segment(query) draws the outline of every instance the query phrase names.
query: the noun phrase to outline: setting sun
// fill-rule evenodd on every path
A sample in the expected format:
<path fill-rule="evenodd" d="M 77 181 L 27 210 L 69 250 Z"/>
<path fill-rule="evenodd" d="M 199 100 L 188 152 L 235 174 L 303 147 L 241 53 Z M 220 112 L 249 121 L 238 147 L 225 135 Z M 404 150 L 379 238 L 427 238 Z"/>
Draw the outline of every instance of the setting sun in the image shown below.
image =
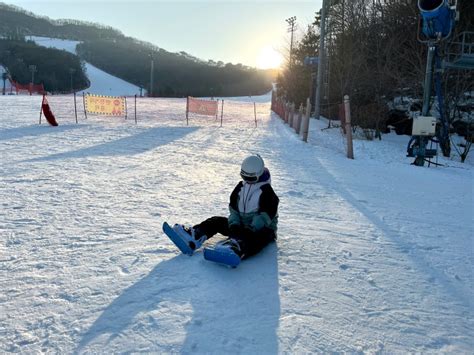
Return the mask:
<path fill-rule="evenodd" d="M 271 46 L 267 46 L 262 48 L 257 58 L 257 68 L 262 69 L 272 69 L 280 67 L 283 61 L 282 55 Z"/>

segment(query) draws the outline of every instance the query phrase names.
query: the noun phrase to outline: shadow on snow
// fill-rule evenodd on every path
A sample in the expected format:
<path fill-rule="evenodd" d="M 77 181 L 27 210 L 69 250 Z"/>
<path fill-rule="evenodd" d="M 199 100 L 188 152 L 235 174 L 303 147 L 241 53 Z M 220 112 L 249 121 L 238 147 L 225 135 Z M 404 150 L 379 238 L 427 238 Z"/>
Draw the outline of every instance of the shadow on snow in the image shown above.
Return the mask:
<path fill-rule="evenodd" d="M 25 137 L 34 137 L 47 134 L 53 134 L 67 131 L 75 129 L 82 127 L 78 125 L 62 125 L 55 127 L 45 124 L 39 125 L 37 124 L 24 127 L 18 127 L 0 130 L 0 141 L 4 141 L 13 139 L 17 139 Z"/>
<path fill-rule="evenodd" d="M 121 156 L 139 154 L 153 149 L 159 146 L 166 145 L 173 141 L 181 138 L 199 129 L 195 127 L 153 127 L 137 134 L 113 140 L 93 146 L 71 151 L 54 154 L 48 156 L 25 160 L 20 162 L 29 162 L 48 161 L 75 158 L 83 158 L 97 156 Z"/>
<path fill-rule="evenodd" d="M 275 242 L 259 254 L 243 262 L 238 269 L 231 269 L 203 260 L 200 251 L 191 258 L 181 255 L 160 263 L 146 276 L 128 288 L 107 307 L 82 337 L 75 352 L 87 352 L 106 348 L 117 338 L 131 347 L 120 351 L 131 351 L 138 348 L 140 344 L 133 343 L 137 338 L 131 335 L 130 342 L 126 340 L 128 330 L 136 328 L 144 323 L 137 318 L 147 316 L 152 318 L 146 330 L 148 351 L 172 352 L 227 353 L 231 352 L 278 353 L 277 332 L 280 314 L 277 256 L 277 246 Z M 149 335 L 155 333 L 165 332 L 171 335 L 182 326 L 185 328 L 185 338 L 182 344 L 172 344 L 173 337 L 159 336 L 156 340 L 163 343 L 155 342 Z M 160 327 L 161 316 L 169 324 L 174 311 L 179 318 L 178 322 L 172 325 L 172 333 L 164 326 Z M 184 306 L 192 307 L 191 319 L 175 310 Z"/>

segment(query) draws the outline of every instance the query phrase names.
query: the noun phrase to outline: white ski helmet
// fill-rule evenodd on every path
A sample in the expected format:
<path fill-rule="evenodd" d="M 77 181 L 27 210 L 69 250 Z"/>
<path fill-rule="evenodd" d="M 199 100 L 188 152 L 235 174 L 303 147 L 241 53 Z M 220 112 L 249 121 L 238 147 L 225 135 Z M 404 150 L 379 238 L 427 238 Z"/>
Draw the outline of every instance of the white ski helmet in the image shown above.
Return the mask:
<path fill-rule="evenodd" d="M 261 175 L 263 174 L 265 166 L 264 167 L 264 162 L 260 155 L 256 154 L 255 155 L 251 155 L 244 159 L 241 166 L 241 171 L 240 176 L 241 174 L 242 179 L 248 182 L 257 182 Z"/>

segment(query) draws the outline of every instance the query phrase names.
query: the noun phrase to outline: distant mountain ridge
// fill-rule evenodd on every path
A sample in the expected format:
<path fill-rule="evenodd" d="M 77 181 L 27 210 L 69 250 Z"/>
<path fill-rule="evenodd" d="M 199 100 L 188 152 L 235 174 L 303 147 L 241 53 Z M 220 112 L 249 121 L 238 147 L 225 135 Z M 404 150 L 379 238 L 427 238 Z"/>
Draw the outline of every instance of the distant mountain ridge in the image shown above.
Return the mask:
<path fill-rule="evenodd" d="M 195 96 L 228 96 L 259 95 L 271 90 L 272 72 L 247 67 L 243 65 L 211 61 L 206 62 L 183 51 L 178 53 L 169 52 L 155 45 L 126 36 L 117 29 L 93 23 L 75 20 L 52 20 L 46 17 L 41 17 L 15 6 L 0 3 L 0 44 L 0 63 L 8 67 L 12 76 L 25 80 L 29 74 L 28 67 L 32 64 L 38 66 L 38 70 L 47 68 L 43 55 L 39 57 L 31 55 L 34 45 L 29 43 L 28 57 L 22 57 L 25 45 L 19 45 L 27 36 L 37 36 L 82 41 L 78 46 L 78 54 L 81 60 L 85 60 L 104 71 L 138 86 L 143 87 L 156 96 L 178 97 L 190 95 Z M 62 74 L 60 82 L 49 84 L 47 78 L 59 75 L 50 71 L 41 73 L 47 91 L 65 92 L 71 86 Z M 154 85 L 150 89 L 150 78 L 151 56 L 154 62 Z M 84 89 L 84 79 L 78 83 L 74 82 L 70 91 Z M 60 54 L 49 48 L 49 58 L 55 58 Z M 16 58 L 11 58 L 12 50 L 16 53 Z M 77 74 L 78 66 L 74 63 L 74 70 Z M 23 47 L 23 50 L 17 51 L 18 46 Z"/>
<path fill-rule="evenodd" d="M 45 37 L 52 37 L 75 40 L 85 40 L 100 37 L 105 37 L 111 39 L 116 39 L 126 37 L 119 31 L 109 26 L 105 26 L 90 22 L 64 19 L 60 20 L 54 20 L 47 17 L 36 15 L 17 6 L 0 3 L 0 33 L 3 37 L 12 38 L 24 37 L 29 35 L 33 35 Z"/>

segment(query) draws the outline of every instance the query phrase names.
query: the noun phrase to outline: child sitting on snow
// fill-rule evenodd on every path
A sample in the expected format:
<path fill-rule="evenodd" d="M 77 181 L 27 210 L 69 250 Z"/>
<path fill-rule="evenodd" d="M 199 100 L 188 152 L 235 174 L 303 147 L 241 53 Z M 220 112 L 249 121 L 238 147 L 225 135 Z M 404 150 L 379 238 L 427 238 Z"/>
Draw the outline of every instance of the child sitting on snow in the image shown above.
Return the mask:
<path fill-rule="evenodd" d="M 258 154 L 249 156 L 242 162 L 240 175 L 242 179 L 231 193 L 229 207 L 230 213 L 229 217 L 214 216 L 193 227 L 187 227 L 176 224 L 173 228 L 189 245 L 193 251 L 199 249 L 205 241 L 219 233 L 229 238 L 216 244 L 215 249 L 223 248 L 233 252 L 243 259 L 256 254 L 272 241 L 276 240 L 277 236 L 278 209 L 279 199 L 276 195 L 271 185 L 269 170 L 265 167 L 263 159 Z"/>

